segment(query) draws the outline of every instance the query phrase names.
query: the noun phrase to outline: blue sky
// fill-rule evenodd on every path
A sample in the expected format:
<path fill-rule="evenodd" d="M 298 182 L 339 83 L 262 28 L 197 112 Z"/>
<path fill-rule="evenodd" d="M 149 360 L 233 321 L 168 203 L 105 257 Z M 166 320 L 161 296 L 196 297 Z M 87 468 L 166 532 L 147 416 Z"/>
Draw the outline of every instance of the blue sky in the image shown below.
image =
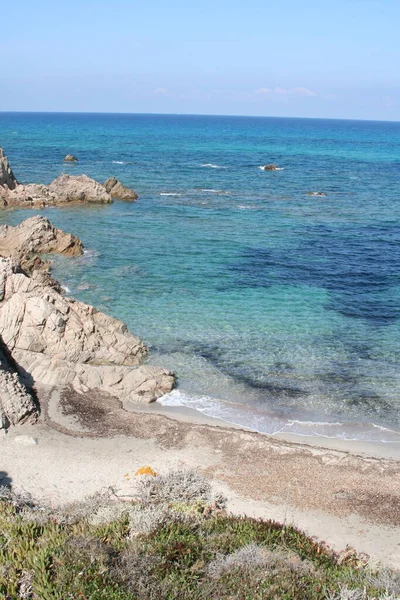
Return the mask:
<path fill-rule="evenodd" d="M 400 0 L 250 0 L 246 1 L 204 0 L 197 2 L 178 0 L 116 0 L 112 1 L 96 0 L 16 0 L 2 5 L 0 47 L 3 68 L 0 80 L 0 110 L 187 113 L 259 115 L 400 120 Z"/>

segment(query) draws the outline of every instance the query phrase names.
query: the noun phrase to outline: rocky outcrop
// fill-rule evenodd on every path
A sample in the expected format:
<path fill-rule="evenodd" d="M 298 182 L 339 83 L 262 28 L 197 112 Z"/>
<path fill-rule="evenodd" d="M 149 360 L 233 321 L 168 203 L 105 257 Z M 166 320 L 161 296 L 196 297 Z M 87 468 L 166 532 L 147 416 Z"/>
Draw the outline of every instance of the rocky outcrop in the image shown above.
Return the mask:
<path fill-rule="evenodd" d="M 37 407 L 32 396 L 27 390 L 15 368 L 11 364 L 7 355 L 7 351 L 4 351 L 2 339 L 0 342 L 0 428 L 7 428 L 10 424 L 12 425 L 29 420 L 34 421 L 37 413 Z"/>
<path fill-rule="evenodd" d="M 98 203 L 103 204 L 112 202 L 111 195 L 108 193 L 103 185 L 85 175 L 72 176 L 63 173 L 48 186 L 39 184 L 18 185 L 12 190 L 5 187 L 0 188 L 0 198 L 3 202 L 3 206 L 10 207 L 40 207 L 52 206 L 70 203 Z"/>
<path fill-rule="evenodd" d="M 107 188 L 103 185 L 85 175 L 73 176 L 66 174 L 62 174 L 49 185 L 35 184 L 20 184 L 15 177 L 6 157 L 0 147 L 0 207 L 7 208 L 19 207 L 26 208 L 40 208 L 71 203 L 94 203 L 107 204 L 112 202 L 112 196 L 124 200 L 134 200 L 138 197 L 135 191 L 127 188 L 114 177 L 107 180 Z M 72 155 L 67 155 L 64 160 L 68 162 L 76 162 L 77 158 Z"/>
<path fill-rule="evenodd" d="M 6 186 L 9 190 L 13 190 L 18 185 L 18 181 L 14 175 L 10 165 L 7 158 L 4 154 L 2 148 L 0 148 L 0 186 Z"/>
<path fill-rule="evenodd" d="M 79 392 L 99 389 L 123 400 L 131 400 L 137 402 L 152 402 L 173 388 L 175 376 L 168 370 L 140 364 L 148 350 L 141 340 L 130 333 L 122 322 L 103 313 L 90 306 L 63 295 L 58 284 L 45 272 L 35 269 L 30 274 L 23 270 L 18 260 L 28 254 L 43 252 L 57 252 L 73 256 L 81 254 L 83 245 L 76 237 L 57 229 L 44 217 L 33 217 L 14 227 L 0 226 L 0 315 L 0 335 L 4 345 L 25 381 L 38 385 L 57 387 L 69 385 Z M 33 414 L 36 409 L 32 399 L 15 372 L 11 374 L 7 366 L 2 370 L 3 361 L 0 354 L 0 416 L 3 422 L 15 423 Z M 10 392 L 1 397 L 3 387 Z"/>
<path fill-rule="evenodd" d="M 57 203 L 81 202 L 88 203 L 111 203 L 111 197 L 103 185 L 85 175 L 75 176 L 71 176 L 66 174 L 62 174 L 52 182 L 49 187 L 49 193 L 57 198 Z"/>
<path fill-rule="evenodd" d="M 34 254 L 53 252 L 70 256 L 80 256 L 83 252 L 83 246 L 81 241 L 75 236 L 54 227 L 47 218 L 36 216 L 23 221 L 20 225 L 14 227 L 6 225 L 0 226 L 0 256 L 5 257 L 17 257 L 21 259 Z"/>
<path fill-rule="evenodd" d="M 106 188 L 107 192 L 111 194 L 111 196 L 117 198 L 121 200 L 136 200 L 138 197 L 137 193 L 132 189 L 125 187 L 116 177 L 111 177 L 105 181 L 104 186 Z"/>

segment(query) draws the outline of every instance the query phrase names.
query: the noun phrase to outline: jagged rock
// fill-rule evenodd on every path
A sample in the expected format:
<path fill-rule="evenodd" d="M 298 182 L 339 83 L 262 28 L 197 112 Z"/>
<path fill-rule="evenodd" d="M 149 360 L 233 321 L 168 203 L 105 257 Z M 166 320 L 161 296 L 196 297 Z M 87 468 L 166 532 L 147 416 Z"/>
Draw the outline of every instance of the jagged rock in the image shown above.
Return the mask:
<path fill-rule="evenodd" d="M 116 177 L 111 177 L 105 181 L 104 185 L 108 193 L 113 197 L 117 198 L 121 200 L 136 200 L 138 197 L 137 193 L 133 190 L 124 186 Z"/>
<path fill-rule="evenodd" d="M 39 184 L 17 185 L 14 189 L 10 190 L 6 186 L 0 187 L 0 198 L 3 202 L 3 206 L 12 207 L 36 207 L 40 208 L 48 206 L 53 206 L 68 203 L 112 203 L 111 197 L 103 185 L 90 178 L 85 175 L 72 176 L 63 173 L 48 186 Z"/>
<path fill-rule="evenodd" d="M 52 387 L 60 387 L 70 385 L 78 392 L 82 393 L 95 389 L 106 392 L 124 401 L 150 403 L 172 390 L 174 383 L 174 378 L 171 372 L 165 369 L 146 365 L 134 366 L 112 365 L 96 365 L 85 363 L 77 363 L 40 353 L 21 350 L 14 350 L 13 355 L 18 364 L 31 375 L 35 382 Z"/>
<path fill-rule="evenodd" d="M 36 406 L 16 371 L 12 372 L 5 361 L 8 354 L 29 385 L 38 384 L 56 387 L 70 384 L 78 393 L 98 388 L 123 400 L 129 399 L 135 402 L 151 402 L 173 389 L 174 377 L 170 371 L 156 367 L 139 364 L 148 351 L 140 339 L 132 335 L 123 323 L 98 311 L 91 306 L 63 296 L 58 283 L 51 279 L 48 273 L 35 269 L 30 275 L 23 271 L 15 257 L 40 252 L 58 252 L 75 256 L 82 253 L 82 244 L 76 237 L 54 228 L 48 220 L 42 217 L 33 217 L 14 227 L 0 226 L 0 335 L 6 351 L 4 360 L 0 357 L 0 417 L 4 427 L 18 422 L 36 414 Z"/>
<path fill-rule="evenodd" d="M 0 341 L 0 429 L 7 428 L 10 424 L 14 425 L 29 420 L 34 421 L 37 414 L 37 408 L 32 397 L 28 392 L 15 369 L 11 364 L 6 353 L 2 348 L 4 342 Z"/>
<path fill-rule="evenodd" d="M 273 163 L 260 167 L 263 169 L 261 170 L 269 171 L 273 171 L 278 170 L 278 166 L 275 164 L 271 164 Z"/>
<path fill-rule="evenodd" d="M 73 176 L 66 174 L 62 174 L 49 185 L 35 184 L 19 184 L 14 175 L 7 159 L 0 147 L 0 207 L 9 208 L 21 207 L 26 208 L 41 208 L 68 203 L 112 203 L 112 196 L 124 200 L 134 200 L 138 197 L 135 191 L 126 187 L 115 178 L 110 178 L 106 182 L 108 188 L 85 175 Z M 78 160 L 72 155 L 67 155 L 64 160 L 68 162 L 74 162 Z"/>
<path fill-rule="evenodd" d="M 5 156 L 2 148 L 0 148 L 0 186 L 7 186 L 8 189 L 12 190 L 18 185 L 18 181 L 14 175 L 10 165 L 6 156 Z"/>
<path fill-rule="evenodd" d="M 23 221 L 20 225 L 13 227 L 6 225 L 0 226 L 0 256 L 7 257 L 17 256 L 24 257 L 40 253 L 51 253 L 53 252 L 70 256 L 80 256 L 83 252 L 83 244 L 77 237 L 54 227 L 47 218 L 36 216 Z"/>
<path fill-rule="evenodd" d="M 65 297 L 48 285 L 44 284 L 38 272 L 34 271 L 31 277 L 21 273 L 11 273 L 6 279 L 3 302 L 0 306 L 0 334 L 8 348 L 13 353 L 16 349 L 42 353 L 73 362 L 108 364 L 137 365 L 147 352 L 147 348 L 138 338 L 130 334 L 123 323 L 98 311 L 91 306 Z"/>

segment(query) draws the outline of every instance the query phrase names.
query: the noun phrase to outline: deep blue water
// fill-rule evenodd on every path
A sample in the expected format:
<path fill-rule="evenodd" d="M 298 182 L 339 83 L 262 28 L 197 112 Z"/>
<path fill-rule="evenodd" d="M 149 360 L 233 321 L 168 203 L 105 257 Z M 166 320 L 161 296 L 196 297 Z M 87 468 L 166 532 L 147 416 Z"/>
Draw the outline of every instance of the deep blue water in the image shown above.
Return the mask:
<path fill-rule="evenodd" d="M 48 183 L 61 172 L 84 173 L 101 181 L 114 174 L 141 195 L 137 203 L 116 202 L 111 206 L 87 207 L 80 206 L 42 211 L 54 224 L 81 237 L 88 251 L 81 259 L 55 259 L 54 273 L 74 296 L 122 319 L 151 346 L 150 361 L 176 370 L 179 388 L 162 401 L 171 404 L 183 404 L 262 431 L 287 431 L 369 439 L 400 439 L 400 123 L 271 118 L 199 116 L 0 113 L 0 140 L 20 181 Z M 2 212 L 0 222 L 14 224 L 34 213 L 30 211 Z M 258 166 L 274 161 L 284 170 L 264 173 Z M 64 164 L 62 158 L 69 152 L 80 158 L 77 164 Z M 324 191 L 328 197 L 308 197 L 307 191 Z"/>

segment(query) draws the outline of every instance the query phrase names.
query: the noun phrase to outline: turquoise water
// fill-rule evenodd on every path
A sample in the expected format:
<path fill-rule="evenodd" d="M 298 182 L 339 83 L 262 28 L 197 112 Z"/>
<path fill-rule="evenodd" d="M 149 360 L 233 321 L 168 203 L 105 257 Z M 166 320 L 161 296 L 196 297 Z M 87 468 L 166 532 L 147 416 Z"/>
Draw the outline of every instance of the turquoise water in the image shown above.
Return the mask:
<path fill-rule="evenodd" d="M 0 140 L 20 181 L 48 183 L 61 172 L 85 173 L 101 181 L 113 174 L 138 191 L 140 198 L 136 204 L 117 202 L 110 206 L 57 208 L 42 211 L 54 224 L 81 237 L 87 250 L 81 259 L 55 259 L 54 272 L 70 294 L 121 319 L 152 348 L 149 361 L 175 370 L 179 387 L 161 401 L 168 404 L 191 406 L 206 413 L 265 432 L 285 431 L 371 440 L 400 440 L 400 123 L 264 118 L 141 115 L 34 114 L 1 113 Z M 2 212 L 0 222 L 14 224 L 35 213 L 30 211 Z M 271 162 L 278 164 L 282 171 L 264 172 L 258 166 Z M 63 164 L 62 159 L 69 152 L 79 157 L 78 164 Z M 328 197 L 309 197 L 306 191 L 325 191 Z"/>

